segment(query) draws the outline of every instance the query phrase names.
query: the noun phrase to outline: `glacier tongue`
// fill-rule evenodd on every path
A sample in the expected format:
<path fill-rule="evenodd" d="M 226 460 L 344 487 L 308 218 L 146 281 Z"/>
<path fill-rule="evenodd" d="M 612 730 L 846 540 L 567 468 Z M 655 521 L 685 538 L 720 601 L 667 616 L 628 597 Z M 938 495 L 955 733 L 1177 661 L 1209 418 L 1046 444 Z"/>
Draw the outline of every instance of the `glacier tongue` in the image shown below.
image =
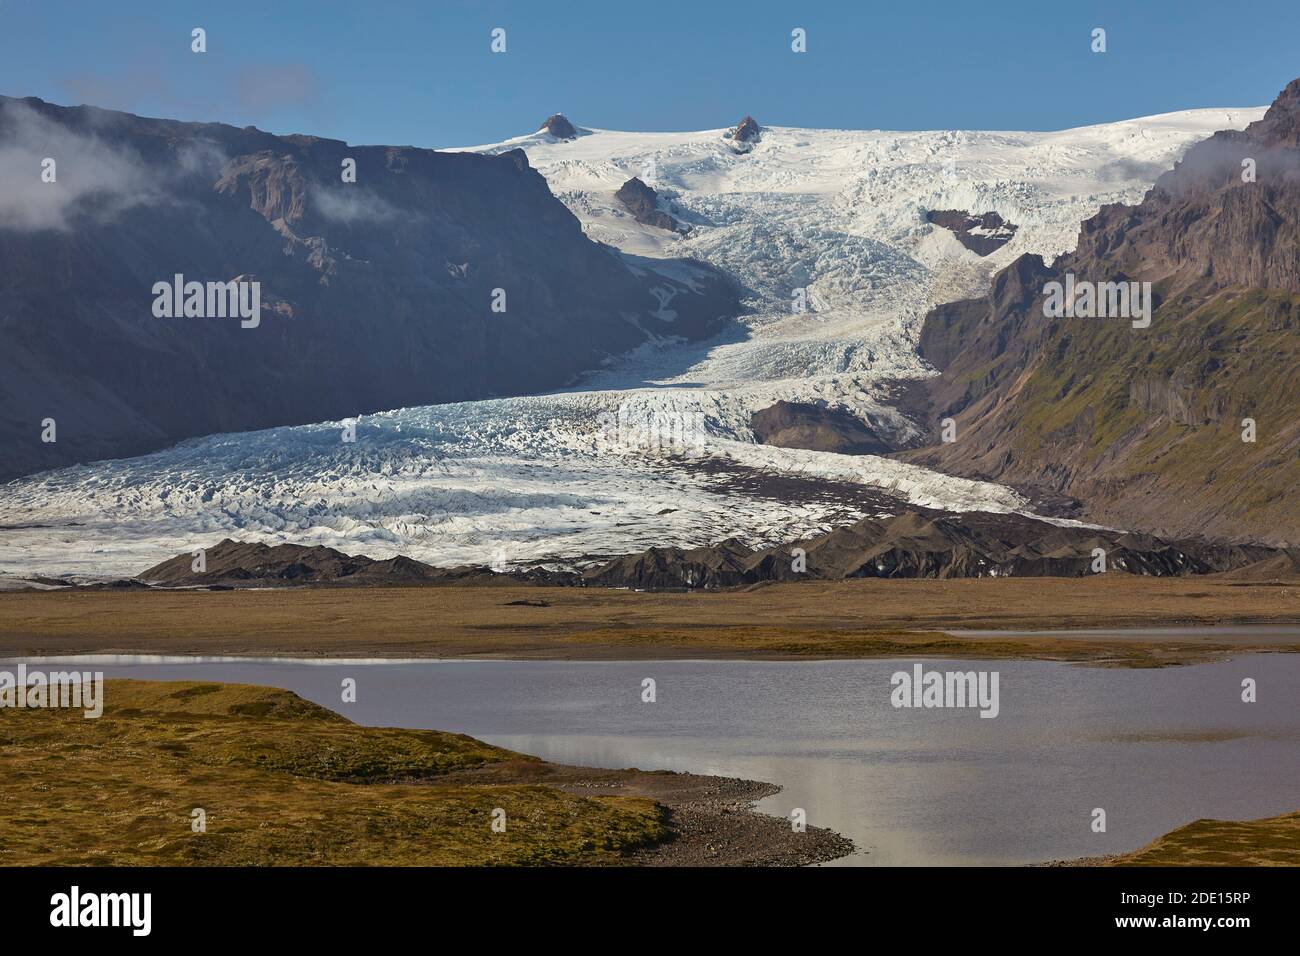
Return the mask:
<path fill-rule="evenodd" d="M 932 506 L 1011 510 L 1025 507 L 1019 496 L 999 486 L 953 478 L 890 459 L 768 448 L 745 440 L 747 420 L 736 415 L 744 407 L 722 392 L 684 390 L 563 394 L 407 409 L 361 417 L 355 443 L 341 443 L 342 422 L 193 439 L 152 455 L 63 469 L 12 483 L 0 498 L 5 573 L 133 574 L 164 556 L 212 544 L 224 537 L 253 541 L 321 544 L 382 559 L 400 553 L 434 564 L 529 565 L 607 556 L 664 544 L 700 545 L 735 536 L 755 545 L 787 540 L 888 508 L 898 499 Z M 618 421 L 618 408 L 639 406 L 652 413 L 703 417 L 706 432 L 698 444 L 658 448 L 601 426 Z M 808 493 L 793 497 L 737 491 L 728 475 L 756 471 L 807 479 Z M 843 484 L 876 487 L 887 495 L 845 498 Z"/>
<path fill-rule="evenodd" d="M 905 502 L 955 510 L 1025 510 L 1028 503 L 1008 488 L 950 477 L 884 458 L 783 449 L 754 445 L 748 416 L 780 398 L 846 407 L 898 441 L 916 432 L 887 402 L 888 382 L 930 374 L 914 351 L 919 322 L 932 304 L 982 293 L 992 273 L 1026 251 L 1053 257 L 1072 248 L 1080 221 L 1108 202 L 1134 202 L 1192 143 L 1217 129 L 1245 127 L 1263 109 L 1190 111 L 1059 132 L 869 132 L 767 128 L 751 151 L 737 155 L 722 138 L 726 129 L 682 134 L 585 131 L 568 141 L 537 133 L 476 150 L 522 149 L 591 236 L 616 248 L 630 269 L 691 274 L 672 258 L 700 258 L 729 272 L 744 287 L 750 314 L 732 330 L 709 343 L 658 342 L 625 356 L 564 393 L 383 412 L 360 419 L 356 444 L 343 444 L 339 422 L 206 437 L 138 458 L 73 467 L 22 479 L 0 488 L 0 572 L 123 575 L 227 536 L 248 540 L 324 544 L 382 559 L 400 552 L 436 565 L 566 563 L 660 545 L 699 545 L 734 536 L 752 545 L 786 541 Z M 924 217 L 931 208 L 997 213 L 1018 228 L 1012 240 L 983 259 Z M 635 174 L 655 187 L 692 231 L 685 237 L 638 223 L 613 198 L 620 185 Z M 625 422 L 688 422 L 687 444 L 660 447 L 623 432 Z M 780 492 L 764 489 L 763 476 L 781 476 Z M 803 289 L 807 310 L 791 308 Z"/>

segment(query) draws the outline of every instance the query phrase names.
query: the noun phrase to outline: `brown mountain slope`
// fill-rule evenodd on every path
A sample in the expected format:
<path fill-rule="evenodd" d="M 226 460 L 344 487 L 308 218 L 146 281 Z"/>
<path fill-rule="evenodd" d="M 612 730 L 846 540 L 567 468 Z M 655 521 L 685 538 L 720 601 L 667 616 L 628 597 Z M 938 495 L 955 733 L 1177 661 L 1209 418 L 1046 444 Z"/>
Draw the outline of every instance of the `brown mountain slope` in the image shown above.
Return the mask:
<path fill-rule="evenodd" d="M 925 384 L 919 410 L 939 439 L 944 418 L 955 420 L 956 440 L 904 453 L 902 457 L 951 473 L 998 480 L 1050 497 L 1069 496 L 1082 500 L 1081 517 L 1170 537 L 1198 535 L 1279 545 L 1300 543 L 1300 238 L 1300 84 L 1297 79 L 1283 91 L 1264 118 L 1243 131 L 1221 132 L 1192 148 L 1177 167 L 1160 178 L 1139 206 L 1108 205 L 1082 226 L 1077 250 L 1048 267 L 1036 256 L 1023 256 L 996 276 L 988 297 L 939 307 L 926 316 L 920 350 L 943 374 Z M 1153 310 L 1149 327 L 1137 328 L 1129 318 L 1047 317 L 1045 284 L 1068 276 L 1079 282 L 1152 282 Z M 1243 441 L 1244 419 L 1254 420 L 1255 441 Z"/>

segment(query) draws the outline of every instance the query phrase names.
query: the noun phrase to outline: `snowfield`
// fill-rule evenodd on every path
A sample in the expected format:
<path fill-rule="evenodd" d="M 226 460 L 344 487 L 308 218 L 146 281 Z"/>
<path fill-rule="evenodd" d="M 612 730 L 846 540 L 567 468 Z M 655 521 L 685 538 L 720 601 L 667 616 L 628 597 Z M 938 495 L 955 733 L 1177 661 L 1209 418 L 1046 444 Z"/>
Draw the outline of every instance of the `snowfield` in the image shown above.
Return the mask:
<path fill-rule="evenodd" d="M 543 131 L 474 150 L 493 153 L 520 147 L 592 238 L 635 256 L 702 259 L 735 276 L 749 291 L 744 341 L 723 341 L 681 354 L 656 354 L 584 383 L 620 389 L 640 383 L 703 385 L 745 391 L 760 382 L 758 399 L 794 394 L 852 407 L 853 382 L 929 374 L 914 352 L 917 327 L 929 307 L 984 292 L 993 273 L 1028 251 L 1051 259 L 1074 248 L 1080 223 L 1109 202 L 1135 203 L 1191 144 L 1222 128 L 1242 128 L 1265 112 L 1258 108 L 1188 111 L 1058 132 L 894 132 L 764 128 L 760 142 L 743 155 L 732 148 L 726 128 L 692 133 L 635 133 L 580 129 L 579 138 L 563 142 Z M 925 221 L 927 210 L 995 212 L 1018 228 L 1014 239 L 984 259 L 963 247 L 952 233 Z M 686 237 L 635 222 L 613 195 L 632 175 L 640 177 L 659 192 L 667 209 L 692 230 Z M 795 311 L 796 290 L 804 289 L 808 308 Z"/>
<path fill-rule="evenodd" d="M 734 536 L 752 545 L 785 541 L 906 502 L 954 510 L 1025 510 L 1028 503 L 1008 488 L 946 476 L 888 459 L 780 449 L 754 444 L 748 416 L 780 398 L 848 408 L 897 441 L 917 430 L 886 402 L 889 382 L 933 374 L 914 353 L 919 324 L 930 306 L 983 292 L 992 274 L 1026 251 L 1053 257 L 1072 248 L 1080 222 L 1111 201 L 1133 203 L 1191 144 L 1217 130 L 1244 127 L 1264 109 L 1189 111 L 1058 132 L 889 132 L 766 128 L 750 152 L 736 153 L 722 129 L 691 133 L 634 133 L 586 129 L 571 142 L 538 133 L 475 149 L 491 153 L 521 147 L 593 239 L 610 245 L 631 269 L 673 270 L 672 258 L 701 259 L 731 274 L 744 287 L 747 316 L 710 343 L 660 342 L 640 348 L 563 393 L 392 411 L 360 418 L 355 445 L 342 443 L 340 422 L 204 437 L 150 455 L 47 472 L 0 487 L 0 573 L 101 576 L 134 574 L 167 557 L 227 538 L 320 544 L 380 558 L 402 553 L 433 564 L 569 564 L 657 545 L 699 545 Z M 935 208 L 997 213 L 1018 229 L 1005 247 L 982 259 L 924 216 Z M 663 207 L 691 229 L 686 236 L 639 224 L 613 198 L 620 185 L 636 174 L 660 192 Z M 774 493 L 755 475 L 786 479 Z"/>

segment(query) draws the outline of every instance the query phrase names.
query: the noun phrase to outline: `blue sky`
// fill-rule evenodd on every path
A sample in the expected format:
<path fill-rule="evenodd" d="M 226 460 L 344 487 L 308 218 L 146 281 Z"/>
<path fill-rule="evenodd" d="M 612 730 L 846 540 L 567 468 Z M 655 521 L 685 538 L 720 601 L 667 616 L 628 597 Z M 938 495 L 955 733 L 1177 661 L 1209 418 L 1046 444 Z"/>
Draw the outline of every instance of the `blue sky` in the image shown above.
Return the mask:
<path fill-rule="evenodd" d="M 155 116 L 249 124 L 278 133 L 308 132 L 356 142 L 430 146 L 474 145 L 532 131 L 551 112 L 562 111 L 578 125 L 637 130 L 689 130 L 731 126 L 746 112 L 771 125 L 900 129 L 1054 129 L 1188 108 L 1264 105 L 1300 71 L 1300 1 L 1269 0 L 1228 4 L 1206 0 L 935 2 L 712 0 L 605 0 L 425 0 L 279 0 L 204 2 L 84 2 L 0 0 L 0 93 L 72 104 L 83 102 Z M 495 26 L 506 29 L 507 53 L 492 54 L 489 33 Z M 208 53 L 190 53 L 190 30 L 207 29 Z M 1107 53 L 1089 51 L 1092 28 L 1107 29 Z M 790 52 L 790 31 L 807 30 L 808 52 Z"/>

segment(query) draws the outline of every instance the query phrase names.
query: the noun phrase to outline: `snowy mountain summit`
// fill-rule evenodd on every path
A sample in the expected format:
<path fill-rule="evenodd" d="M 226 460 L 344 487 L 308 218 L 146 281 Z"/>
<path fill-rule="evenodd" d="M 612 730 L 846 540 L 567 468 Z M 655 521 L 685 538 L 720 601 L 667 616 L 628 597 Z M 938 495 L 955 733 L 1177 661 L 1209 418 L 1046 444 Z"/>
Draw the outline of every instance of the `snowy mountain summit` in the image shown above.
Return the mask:
<path fill-rule="evenodd" d="M 698 258 L 728 273 L 743 288 L 750 314 L 743 329 L 705 350 L 649 349 L 587 385 L 693 385 L 844 403 L 881 381 L 930 374 L 915 352 L 916 329 L 933 305 L 983 294 L 993 274 L 1026 252 L 1054 258 L 1074 248 L 1081 222 L 1107 203 L 1138 203 L 1159 174 L 1172 166 L 1189 146 L 1220 129 L 1240 129 L 1263 114 L 1262 108 L 1193 110 L 1055 132 L 823 130 L 761 126 L 749 116 L 736 127 L 682 133 L 626 132 L 589 128 L 576 141 L 556 142 L 542 131 L 469 150 L 493 154 L 520 148 L 591 237 L 621 251 L 634 268 L 638 258 Z M 661 207 L 690 228 L 687 235 L 636 219 L 616 196 L 634 176 L 656 193 Z M 753 148 L 743 156 L 732 149 L 737 134 Z"/>

